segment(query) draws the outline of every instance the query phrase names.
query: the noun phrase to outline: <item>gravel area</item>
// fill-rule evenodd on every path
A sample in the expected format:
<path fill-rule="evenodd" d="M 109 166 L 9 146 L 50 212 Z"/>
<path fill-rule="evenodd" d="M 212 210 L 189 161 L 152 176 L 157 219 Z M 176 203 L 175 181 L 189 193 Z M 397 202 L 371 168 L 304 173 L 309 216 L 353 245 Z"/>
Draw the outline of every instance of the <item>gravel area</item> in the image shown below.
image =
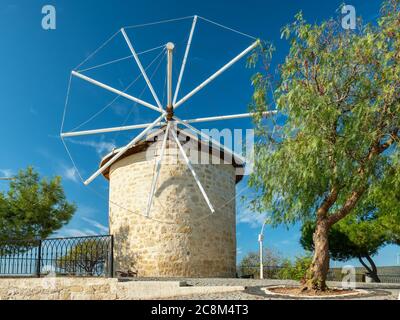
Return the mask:
<path fill-rule="evenodd" d="M 256 295 L 245 293 L 247 292 L 238 291 L 240 292 L 232 292 L 220 294 L 195 295 L 183 296 L 171 298 L 167 298 L 166 300 L 271 300 L 271 298 L 264 298 Z"/>
<path fill-rule="evenodd" d="M 288 285 L 295 285 L 299 282 L 291 280 L 276 280 L 266 279 L 262 280 L 258 279 L 252 279 L 230 278 L 129 278 L 130 281 L 179 281 L 184 282 L 188 285 L 193 286 L 244 286 L 248 287 L 253 286 L 267 286 Z M 399 286 L 400 289 L 400 283 Z"/>
<path fill-rule="evenodd" d="M 216 294 L 212 294 L 192 295 L 176 297 L 168 298 L 165 300 L 295 300 L 298 298 L 289 298 L 274 296 L 269 296 L 258 294 L 252 293 L 247 290 L 245 291 L 233 292 Z M 397 300 L 400 292 L 400 290 L 389 290 L 379 291 L 375 290 L 368 296 L 359 297 L 343 298 L 338 298 L 336 299 L 345 300 L 349 299 L 354 300 Z"/>
<path fill-rule="evenodd" d="M 298 281 L 286 280 L 274 280 L 266 279 L 262 280 L 256 279 L 218 278 L 172 278 L 168 279 L 164 278 L 137 278 L 129 280 L 151 281 L 149 280 L 176 281 L 181 281 L 190 286 L 245 286 L 247 290 L 241 291 L 229 292 L 225 293 L 203 294 L 173 297 L 168 300 L 271 300 L 294 299 L 298 299 L 278 296 L 270 296 L 266 295 L 262 288 L 273 286 L 279 286 L 283 285 L 292 286 L 298 284 Z M 356 288 L 361 288 L 369 290 L 370 294 L 366 296 L 358 297 L 339 298 L 337 299 L 371 300 L 398 300 L 400 292 L 400 284 L 374 284 L 358 283 Z M 341 282 L 328 282 L 328 286 L 335 287 L 341 287 Z"/>

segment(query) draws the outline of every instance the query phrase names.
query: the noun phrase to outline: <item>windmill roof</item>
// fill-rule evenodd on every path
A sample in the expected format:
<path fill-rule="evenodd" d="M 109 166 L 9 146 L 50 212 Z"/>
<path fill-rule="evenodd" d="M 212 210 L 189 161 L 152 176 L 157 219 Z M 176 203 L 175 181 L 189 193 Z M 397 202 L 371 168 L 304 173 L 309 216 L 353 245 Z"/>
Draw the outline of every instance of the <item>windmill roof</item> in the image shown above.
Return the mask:
<path fill-rule="evenodd" d="M 215 145 L 211 144 L 199 139 L 196 135 L 193 135 L 184 130 L 180 130 L 178 127 L 177 132 L 179 133 L 179 137 L 185 136 L 188 141 L 198 141 L 198 150 L 206 150 L 207 146 L 210 154 L 217 154 L 219 151 L 220 160 L 232 160 L 231 163 L 233 167 L 238 168 L 244 168 L 244 162 L 236 156 Z M 164 126 L 150 134 L 145 138 L 141 139 L 138 143 L 128 149 L 116 162 L 117 162 L 133 154 L 134 154 L 146 151 L 150 146 L 158 141 L 157 138 L 163 131 L 165 131 L 166 126 Z M 121 148 L 117 148 L 110 152 L 110 153 L 103 157 L 100 163 L 100 167 L 109 161 Z M 109 176 L 110 166 L 103 172 L 103 176 L 109 181 Z M 240 182 L 244 176 L 241 174 L 236 176 L 236 183 Z"/>

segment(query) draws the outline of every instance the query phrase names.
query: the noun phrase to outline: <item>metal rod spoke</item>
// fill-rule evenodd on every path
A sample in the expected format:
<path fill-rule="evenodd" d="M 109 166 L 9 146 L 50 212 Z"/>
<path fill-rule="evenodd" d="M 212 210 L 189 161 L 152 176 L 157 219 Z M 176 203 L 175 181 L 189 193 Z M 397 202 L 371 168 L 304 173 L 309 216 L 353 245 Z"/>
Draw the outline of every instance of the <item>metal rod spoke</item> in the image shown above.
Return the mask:
<path fill-rule="evenodd" d="M 170 123 L 169 121 L 168 123 L 165 132 L 165 134 L 162 145 L 161 149 L 161 153 L 156 163 L 156 171 L 154 176 L 153 177 L 150 194 L 149 195 L 146 216 L 149 217 L 152 205 L 157 183 L 160 173 L 161 169 L 161 165 L 164 155 L 167 141 L 169 133 Z"/>
<path fill-rule="evenodd" d="M 156 93 L 149 79 L 145 70 L 142 65 L 140 60 L 129 39 L 123 27 L 121 30 L 122 35 L 125 39 L 130 50 L 142 74 L 154 98 L 159 108 L 162 109 L 162 106 Z"/>
<path fill-rule="evenodd" d="M 154 110 L 159 112 L 163 112 L 163 110 L 153 105 L 142 100 L 132 96 L 124 92 L 107 85 L 100 82 L 82 74 L 78 72 L 74 71 L 72 71 L 72 75 L 82 79 L 109 91 L 119 95 L 130 100 L 140 104 Z"/>
<path fill-rule="evenodd" d="M 167 108 L 172 108 L 172 73 L 173 53 L 174 45 L 173 43 L 169 43 L 166 45 L 167 49 Z"/>
<path fill-rule="evenodd" d="M 188 41 L 183 59 L 181 68 L 176 87 L 174 95 L 173 104 L 174 105 L 176 103 L 181 83 L 185 69 L 187 60 L 191 45 L 194 32 L 198 17 L 195 15 L 193 19 L 193 21 Z"/>
<path fill-rule="evenodd" d="M 185 161 L 195 180 L 204 198 L 212 213 L 215 213 L 215 210 L 210 201 L 198 177 L 192 165 L 183 148 L 179 140 L 174 131 L 174 129 L 170 130 L 174 138 Z"/>
<path fill-rule="evenodd" d="M 234 64 L 247 54 L 257 46 L 259 45 L 259 40 L 257 40 L 250 46 L 229 62 L 221 68 L 197 87 L 177 102 L 174 106 L 175 109 L 181 105 L 185 102 L 191 97 L 211 82 L 228 69 Z"/>
<path fill-rule="evenodd" d="M 239 114 L 220 116 L 208 117 L 192 119 L 185 120 L 181 120 L 182 122 L 187 123 L 197 123 L 206 122 L 217 121 L 234 119 L 249 118 L 254 116 L 258 114 L 256 113 L 242 113 L 244 114 Z M 272 115 L 277 113 L 277 111 L 273 110 L 273 111 L 262 112 L 262 116 L 266 117 L 267 116 Z"/>
<path fill-rule="evenodd" d="M 146 123 L 142 124 L 123 126 L 97 129 L 71 132 L 61 133 L 61 138 L 80 136 L 85 135 L 89 135 L 103 133 L 108 133 L 118 131 L 126 131 L 145 128 L 152 123 Z M 198 118 L 194 119 L 180 120 L 185 124 L 198 123 L 224 120 L 246 118 L 253 117 L 257 113 L 243 113 L 245 114 L 240 114 L 221 116 L 210 117 Z M 272 115 L 277 113 L 277 111 L 262 112 L 262 116 L 267 116 Z M 166 122 L 161 122 L 155 126 L 162 126 L 166 124 Z"/>
<path fill-rule="evenodd" d="M 103 172 L 121 157 L 128 149 L 136 144 L 143 136 L 160 122 L 163 117 L 165 116 L 165 112 L 150 125 L 137 136 L 129 143 L 124 147 L 117 152 L 108 162 L 101 167 L 90 177 L 84 182 L 85 186 L 92 182 L 95 178 Z"/>
<path fill-rule="evenodd" d="M 230 154 L 235 158 L 238 158 L 242 163 L 246 162 L 246 159 L 242 156 L 237 154 L 229 148 L 221 144 L 210 136 L 205 134 L 199 130 L 187 123 L 186 123 L 178 118 L 179 117 L 174 116 L 174 120 L 190 129 L 191 130 L 198 134 L 206 140 L 210 141 L 213 145 L 215 145 L 219 148 L 223 149 L 226 152 Z"/>
<path fill-rule="evenodd" d="M 138 129 L 142 129 L 147 127 L 152 124 L 150 123 L 144 123 L 146 124 L 141 124 L 125 126 L 106 128 L 90 130 L 72 132 L 62 133 L 61 136 L 62 138 L 80 136 L 86 135 L 90 135 L 102 133 L 107 133 L 119 131 L 126 131 Z M 165 122 L 161 122 L 156 125 L 156 126 L 160 126 L 165 125 Z"/>

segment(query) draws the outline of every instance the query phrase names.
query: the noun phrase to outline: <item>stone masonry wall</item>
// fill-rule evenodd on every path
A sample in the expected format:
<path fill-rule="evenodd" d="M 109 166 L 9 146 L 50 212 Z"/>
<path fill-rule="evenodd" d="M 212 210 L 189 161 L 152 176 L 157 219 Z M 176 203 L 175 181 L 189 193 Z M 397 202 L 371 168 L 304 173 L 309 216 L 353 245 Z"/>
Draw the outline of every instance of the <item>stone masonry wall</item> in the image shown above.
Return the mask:
<path fill-rule="evenodd" d="M 183 283 L 178 281 L 125 281 L 121 282 L 116 279 L 106 278 L 65 278 L 46 277 L 44 278 L 28 278 L 8 279 L 0 278 L 0 300 L 117 300 L 158 299 L 196 294 L 205 294 L 238 291 L 244 290 L 244 287 L 239 285 L 219 286 L 187 286 Z"/>
<path fill-rule="evenodd" d="M 152 179 L 155 171 L 155 163 L 161 144 L 154 144 L 152 149 L 123 158 L 112 166 L 110 172 L 110 210 L 109 214 L 110 231 L 114 236 L 115 271 L 137 270 L 139 276 L 192 277 L 235 277 L 236 255 L 235 187 L 235 168 L 230 164 L 193 164 L 194 168 L 216 212 L 212 215 L 191 173 L 183 162 L 177 158 L 178 151 L 175 144 L 170 143 L 163 161 L 151 212 L 149 218 L 145 217 Z M 200 155 L 189 150 L 186 152 L 192 159 Z M 155 153 L 156 157 L 150 156 Z"/>

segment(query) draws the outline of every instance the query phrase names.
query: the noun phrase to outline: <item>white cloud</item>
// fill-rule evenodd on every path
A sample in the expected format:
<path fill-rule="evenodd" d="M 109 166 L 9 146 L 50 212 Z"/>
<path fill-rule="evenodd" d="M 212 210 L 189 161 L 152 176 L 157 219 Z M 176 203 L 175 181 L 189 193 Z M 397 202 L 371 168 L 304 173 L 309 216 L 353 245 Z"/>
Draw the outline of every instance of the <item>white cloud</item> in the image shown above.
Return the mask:
<path fill-rule="evenodd" d="M 241 196 L 242 198 L 237 201 L 236 215 L 237 217 L 237 224 L 248 224 L 252 228 L 261 228 L 267 217 L 267 213 L 254 212 L 249 208 L 251 199 L 253 199 L 258 196 L 253 190 L 249 188 L 246 176 L 245 179 L 240 183 L 244 186 L 241 189 L 237 191 L 237 197 Z"/>
<path fill-rule="evenodd" d="M 82 221 L 83 220 L 88 223 L 93 227 L 98 229 L 99 231 L 103 233 L 107 233 L 109 232 L 109 228 L 96 221 L 95 220 L 84 217 L 82 217 Z"/>
<path fill-rule="evenodd" d="M 69 142 L 80 145 L 87 146 L 94 148 L 99 156 L 103 156 L 111 151 L 115 148 L 115 143 L 113 142 L 101 141 L 99 142 L 91 140 L 89 141 L 81 141 L 70 139 Z"/>
<path fill-rule="evenodd" d="M 266 214 L 262 214 L 255 212 L 253 212 L 249 209 L 241 207 L 243 206 L 238 206 L 237 213 L 237 223 L 240 224 L 240 223 L 245 224 L 249 224 L 251 228 L 257 228 L 262 226 L 266 219 Z"/>
<path fill-rule="evenodd" d="M 90 217 L 96 214 L 97 213 L 97 209 L 96 209 L 91 206 L 86 205 L 82 204 L 81 204 L 78 209 L 79 213 L 80 216 L 89 217 Z"/>
<path fill-rule="evenodd" d="M 87 229 L 83 229 L 83 233 L 87 234 L 89 236 L 97 236 L 98 234 L 99 233 L 93 230 L 89 229 L 85 228 Z"/>
<path fill-rule="evenodd" d="M 72 229 L 68 229 L 68 228 L 63 230 L 58 234 L 62 237 L 81 237 L 90 236 L 96 233 L 92 230 L 86 229 L 87 230 Z"/>
<path fill-rule="evenodd" d="M 65 166 L 64 168 L 63 166 L 62 176 L 66 179 L 75 182 L 79 182 L 80 180 L 79 175 L 75 167 L 69 167 Z"/>

